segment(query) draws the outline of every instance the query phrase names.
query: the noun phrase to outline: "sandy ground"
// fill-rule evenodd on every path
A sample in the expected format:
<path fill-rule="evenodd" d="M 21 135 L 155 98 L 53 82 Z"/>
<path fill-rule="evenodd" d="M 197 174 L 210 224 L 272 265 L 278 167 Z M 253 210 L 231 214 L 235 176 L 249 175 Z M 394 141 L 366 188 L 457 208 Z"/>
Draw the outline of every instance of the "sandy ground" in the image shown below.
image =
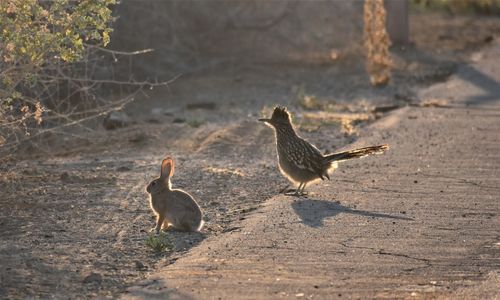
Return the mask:
<path fill-rule="evenodd" d="M 250 66 L 235 67 L 230 71 L 216 70 L 183 78 L 168 88 L 151 92 L 149 98 L 139 99 L 126 109 L 136 123 L 126 128 L 110 131 L 98 130 L 84 136 L 52 141 L 2 162 L 0 181 L 0 297 L 9 298 L 87 298 L 93 296 L 115 296 L 134 283 L 163 269 L 191 252 L 201 242 L 230 243 L 244 222 L 252 222 L 266 210 L 252 214 L 286 184 L 276 167 L 272 131 L 255 120 L 277 103 L 286 104 L 296 115 L 295 122 L 305 137 L 313 141 L 323 151 L 329 152 L 355 141 L 366 132 L 367 125 L 382 117 L 392 108 L 420 102 L 418 91 L 421 87 L 447 79 L 464 60 L 474 60 L 473 52 L 487 44 L 486 40 L 499 28 L 497 20 L 438 23 L 436 27 L 447 35 L 433 40 L 427 35 L 415 33 L 417 50 L 397 51 L 397 64 L 393 84 L 383 89 L 375 89 L 369 86 L 360 63 L 355 64 L 347 59 L 331 65 L 301 66 Z M 171 233 L 175 251 L 157 254 L 146 246 L 144 242 L 154 221 L 144 189 L 147 183 L 158 175 L 160 159 L 168 153 L 178 160 L 173 185 L 187 190 L 197 198 L 205 213 L 206 226 L 202 232 L 194 234 Z M 397 209 L 391 214 L 402 225 L 407 217 Z M 445 44 L 441 53 L 431 51 L 438 41 Z M 449 26 L 464 26 L 472 29 L 448 31 Z M 287 205 L 289 200 L 274 197 L 271 202 L 281 201 L 281 205 Z M 351 211 L 357 207 L 342 205 L 342 210 Z"/>

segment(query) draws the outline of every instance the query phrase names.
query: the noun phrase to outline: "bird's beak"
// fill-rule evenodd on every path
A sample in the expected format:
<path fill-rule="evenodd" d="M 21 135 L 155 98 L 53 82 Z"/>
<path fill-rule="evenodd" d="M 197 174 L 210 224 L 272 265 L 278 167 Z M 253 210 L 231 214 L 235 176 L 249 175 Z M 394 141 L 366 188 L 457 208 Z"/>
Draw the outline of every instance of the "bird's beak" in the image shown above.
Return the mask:
<path fill-rule="evenodd" d="M 260 118 L 262 119 L 258 119 L 258 121 L 269 123 L 271 122 L 271 119 Z"/>

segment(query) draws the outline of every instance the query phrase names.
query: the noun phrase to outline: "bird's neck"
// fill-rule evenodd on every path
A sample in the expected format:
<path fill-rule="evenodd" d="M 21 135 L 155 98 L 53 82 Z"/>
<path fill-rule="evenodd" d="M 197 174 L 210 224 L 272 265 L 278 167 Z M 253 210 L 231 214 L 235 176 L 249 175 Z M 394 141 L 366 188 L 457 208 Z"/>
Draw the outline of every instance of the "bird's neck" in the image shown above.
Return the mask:
<path fill-rule="evenodd" d="M 278 141 L 292 137 L 297 137 L 297 135 L 293 127 L 290 123 L 286 124 L 281 124 L 274 129 L 276 129 L 276 133 L 277 139 Z"/>

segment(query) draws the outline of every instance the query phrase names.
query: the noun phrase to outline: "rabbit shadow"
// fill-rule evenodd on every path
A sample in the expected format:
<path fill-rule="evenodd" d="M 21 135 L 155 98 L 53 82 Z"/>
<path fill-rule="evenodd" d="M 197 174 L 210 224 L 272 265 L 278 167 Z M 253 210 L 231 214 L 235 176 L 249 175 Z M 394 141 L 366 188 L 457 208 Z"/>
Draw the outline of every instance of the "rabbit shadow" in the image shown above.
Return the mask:
<path fill-rule="evenodd" d="M 187 251 L 192 248 L 196 246 L 200 243 L 207 237 L 205 233 L 201 232 L 191 232 L 172 230 L 162 230 L 163 233 L 168 235 L 174 245 L 174 251 L 178 252 L 182 252 Z"/>
<path fill-rule="evenodd" d="M 375 218 L 382 218 L 400 220 L 413 221 L 414 219 L 406 217 L 392 215 L 388 214 L 371 212 L 362 210 L 353 209 L 342 205 L 337 202 L 323 200 L 307 199 L 302 199 L 294 202 L 292 206 L 295 212 L 300 218 L 302 223 L 310 227 L 322 227 L 324 224 L 324 219 L 336 216 L 341 213 L 346 213 Z"/>
<path fill-rule="evenodd" d="M 195 299 L 195 298 L 174 288 L 170 287 L 165 280 L 161 279 L 149 279 L 141 282 L 137 283 L 133 286 L 130 286 L 126 289 L 124 294 L 134 299 L 176 299 L 191 300 Z"/>

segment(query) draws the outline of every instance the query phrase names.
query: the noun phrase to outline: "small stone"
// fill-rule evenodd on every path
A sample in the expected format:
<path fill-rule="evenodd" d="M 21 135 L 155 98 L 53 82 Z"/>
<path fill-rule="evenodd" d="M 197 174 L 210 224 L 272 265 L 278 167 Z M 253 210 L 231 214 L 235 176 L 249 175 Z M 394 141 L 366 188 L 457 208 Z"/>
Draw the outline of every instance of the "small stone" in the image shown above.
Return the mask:
<path fill-rule="evenodd" d="M 146 266 L 140 261 L 135 261 L 135 266 L 137 270 L 146 270 L 148 269 L 147 266 Z"/>
<path fill-rule="evenodd" d="M 131 171 L 131 167 L 127 166 L 121 166 L 117 168 L 116 171 L 119 172 L 124 172 Z"/>
<path fill-rule="evenodd" d="M 60 180 L 64 182 L 68 182 L 70 178 L 69 173 L 67 172 L 63 172 L 60 176 Z"/>
<path fill-rule="evenodd" d="M 485 43 L 489 43 L 493 41 L 494 40 L 494 36 L 493 35 L 489 35 L 485 37 L 484 40 Z"/>
<path fill-rule="evenodd" d="M 146 120 L 148 123 L 153 124 L 159 124 L 162 122 L 159 120 L 154 118 L 150 118 Z"/>
<path fill-rule="evenodd" d="M 129 138 L 129 142 L 134 143 L 141 143 L 147 140 L 147 136 L 143 133 L 139 133 Z"/>
<path fill-rule="evenodd" d="M 164 113 L 164 112 L 163 108 L 154 108 L 151 110 L 151 114 L 154 115 L 160 115 Z"/>
<path fill-rule="evenodd" d="M 164 115 L 171 116 L 175 115 L 176 113 L 180 111 L 180 108 L 179 108 L 171 107 L 173 108 L 164 109 L 163 112 Z"/>
<path fill-rule="evenodd" d="M 186 107 L 188 110 L 201 109 L 212 110 L 216 108 L 216 104 L 213 102 L 201 102 L 197 103 L 191 103 L 186 105 Z"/>
<path fill-rule="evenodd" d="M 104 118 L 103 123 L 104 128 L 108 130 L 111 130 L 123 127 L 125 127 L 131 124 L 132 122 L 130 118 L 125 112 L 117 111 L 112 111 Z"/>
<path fill-rule="evenodd" d="M 102 281 L 102 275 L 98 273 L 91 272 L 90 274 L 84 277 L 83 282 L 84 283 L 86 284 L 91 283 L 95 283 L 100 284 Z"/>

